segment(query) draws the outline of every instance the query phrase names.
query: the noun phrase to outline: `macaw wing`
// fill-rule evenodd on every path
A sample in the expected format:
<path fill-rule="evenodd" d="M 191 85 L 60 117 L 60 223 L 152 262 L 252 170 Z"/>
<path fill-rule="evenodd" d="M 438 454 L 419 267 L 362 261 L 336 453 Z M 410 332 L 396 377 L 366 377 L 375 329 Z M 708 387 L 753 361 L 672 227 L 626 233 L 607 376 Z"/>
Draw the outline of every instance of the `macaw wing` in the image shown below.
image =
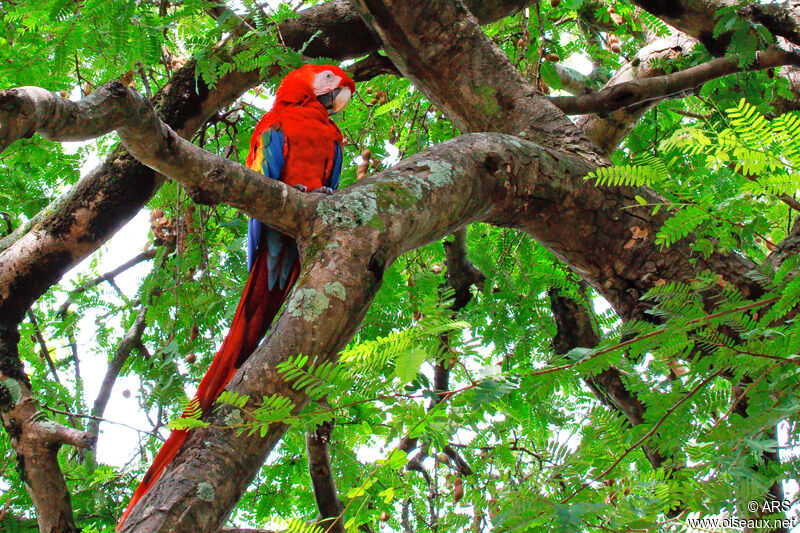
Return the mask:
<path fill-rule="evenodd" d="M 273 179 L 280 180 L 284 164 L 284 156 L 285 136 L 282 131 L 271 127 L 261 134 L 255 152 L 251 169 Z M 254 218 L 250 218 L 248 226 L 247 251 L 247 257 L 248 271 L 251 271 L 258 253 L 261 242 L 261 236 L 265 229 L 264 225 Z"/>
<path fill-rule="evenodd" d="M 343 158 L 343 153 L 341 144 L 339 142 L 335 142 L 334 148 L 335 146 L 334 160 L 331 175 L 327 186 L 335 190 L 337 189 L 339 184 L 341 173 Z"/>

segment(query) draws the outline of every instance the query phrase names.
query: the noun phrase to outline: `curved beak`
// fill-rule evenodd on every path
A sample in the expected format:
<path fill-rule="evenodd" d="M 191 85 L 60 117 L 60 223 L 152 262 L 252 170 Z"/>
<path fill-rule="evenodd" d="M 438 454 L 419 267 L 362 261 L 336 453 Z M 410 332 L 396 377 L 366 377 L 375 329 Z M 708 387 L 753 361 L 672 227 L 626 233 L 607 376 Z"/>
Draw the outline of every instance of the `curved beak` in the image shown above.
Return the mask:
<path fill-rule="evenodd" d="M 349 103 L 352 94 L 349 88 L 345 87 L 339 87 L 328 93 L 323 94 L 317 97 L 318 101 L 327 109 L 330 114 L 338 113 L 340 111 Z"/>

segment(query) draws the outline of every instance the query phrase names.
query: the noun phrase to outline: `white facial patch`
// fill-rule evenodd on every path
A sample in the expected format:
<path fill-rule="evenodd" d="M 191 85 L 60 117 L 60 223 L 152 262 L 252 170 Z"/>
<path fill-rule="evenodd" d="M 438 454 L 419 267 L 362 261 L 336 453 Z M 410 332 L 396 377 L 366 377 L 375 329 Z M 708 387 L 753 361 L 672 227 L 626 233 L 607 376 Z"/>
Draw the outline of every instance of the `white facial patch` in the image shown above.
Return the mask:
<path fill-rule="evenodd" d="M 312 86 L 315 96 L 319 96 L 332 91 L 337 88 L 342 78 L 334 74 L 330 71 L 326 71 L 316 74 L 312 84 Z"/>

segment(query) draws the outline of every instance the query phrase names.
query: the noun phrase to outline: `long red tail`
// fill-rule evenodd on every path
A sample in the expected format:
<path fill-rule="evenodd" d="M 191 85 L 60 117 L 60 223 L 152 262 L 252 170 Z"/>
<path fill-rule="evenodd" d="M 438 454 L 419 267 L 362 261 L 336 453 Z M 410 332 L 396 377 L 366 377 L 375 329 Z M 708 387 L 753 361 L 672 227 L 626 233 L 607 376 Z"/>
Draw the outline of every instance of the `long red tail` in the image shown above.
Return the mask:
<path fill-rule="evenodd" d="M 259 344 L 297 278 L 300 268 L 299 260 L 295 260 L 284 288 L 277 283 L 269 290 L 269 275 L 267 246 L 263 245 L 260 249 L 243 292 L 229 332 L 198 387 L 195 397 L 199 402 L 203 414 L 207 412 L 240 366 Z M 166 467 L 176 456 L 189 432 L 184 430 L 173 430 L 169 437 L 162 447 L 130 500 L 117 525 L 116 530 L 120 531 L 127 517 L 138 502 L 153 486 Z M 288 250 L 291 246 L 284 246 L 284 251 Z"/>

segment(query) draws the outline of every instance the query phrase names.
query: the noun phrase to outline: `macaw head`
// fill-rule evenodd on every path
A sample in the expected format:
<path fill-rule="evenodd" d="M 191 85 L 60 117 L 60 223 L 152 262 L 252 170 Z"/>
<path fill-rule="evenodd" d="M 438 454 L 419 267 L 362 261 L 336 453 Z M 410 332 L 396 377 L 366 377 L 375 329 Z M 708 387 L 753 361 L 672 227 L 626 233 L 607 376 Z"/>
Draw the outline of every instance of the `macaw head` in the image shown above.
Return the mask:
<path fill-rule="evenodd" d="M 291 72 L 283 79 L 276 93 L 276 101 L 297 105 L 305 105 L 315 100 L 322 104 L 329 113 L 336 113 L 340 111 L 346 106 L 355 90 L 355 83 L 341 68 L 331 65 L 316 65 L 308 64 Z"/>

